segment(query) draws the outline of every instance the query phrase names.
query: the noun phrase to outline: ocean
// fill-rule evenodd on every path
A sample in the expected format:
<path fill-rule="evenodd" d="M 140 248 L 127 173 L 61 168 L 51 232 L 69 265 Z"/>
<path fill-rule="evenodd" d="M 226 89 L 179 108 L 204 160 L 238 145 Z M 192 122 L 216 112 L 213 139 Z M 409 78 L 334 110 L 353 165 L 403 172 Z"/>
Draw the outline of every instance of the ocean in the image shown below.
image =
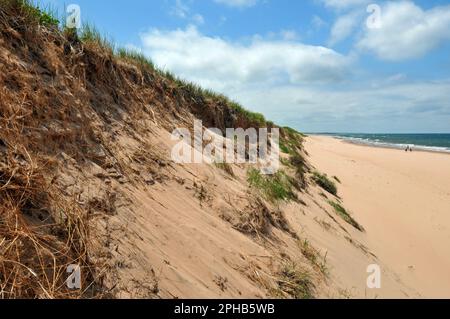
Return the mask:
<path fill-rule="evenodd" d="M 356 134 L 328 133 L 319 135 L 326 135 L 331 136 L 351 142 L 356 144 L 360 144 L 372 146 L 393 148 L 398 149 L 405 149 L 409 146 L 416 150 L 440 152 L 450 153 L 450 134 Z"/>

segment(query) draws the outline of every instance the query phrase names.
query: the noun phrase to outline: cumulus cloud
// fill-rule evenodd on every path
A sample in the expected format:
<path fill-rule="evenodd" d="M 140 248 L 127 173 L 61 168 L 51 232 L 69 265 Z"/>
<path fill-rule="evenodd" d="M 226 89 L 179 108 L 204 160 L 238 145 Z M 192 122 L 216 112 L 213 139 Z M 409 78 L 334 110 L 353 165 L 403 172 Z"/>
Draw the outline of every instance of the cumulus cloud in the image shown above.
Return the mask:
<path fill-rule="evenodd" d="M 255 37 L 247 43 L 231 42 L 219 37 L 209 37 L 199 32 L 195 26 L 189 26 L 185 29 L 166 31 L 155 29 L 141 35 L 143 51 L 154 60 L 157 65 L 168 69 L 186 78 L 200 83 L 208 87 L 222 91 L 237 86 L 258 84 L 293 83 L 329 83 L 338 82 L 345 78 L 351 65 L 351 59 L 325 47 L 307 45 L 294 41 L 294 34 L 283 32 L 280 39 Z"/>
<path fill-rule="evenodd" d="M 242 90 L 236 94 L 244 104 L 265 113 L 268 117 L 279 123 L 292 126 L 306 132 L 317 132 L 325 129 L 344 132 L 384 132 L 388 131 L 407 132 L 447 132 L 450 119 L 450 80 L 440 80 L 442 81 L 418 82 L 401 82 L 397 84 L 387 81 L 372 88 L 368 83 L 363 83 L 358 87 L 353 86 L 334 89 L 330 87 L 315 87 L 309 86 L 301 87 L 293 86 L 271 87 L 262 91 L 252 90 Z M 274 108 L 274 103 L 279 106 Z"/>
<path fill-rule="evenodd" d="M 397 61 L 422 57 L 443 43 L 450 40 L 450 6 L 442 6 L 433 8 L 428 10 L 424 10 L 410 1 L 401 1 L 397 2 L 388 2 L 382 7 L 381 14 L 381 28 L 375 29 L 366 29 L 364 36 L 357 42 L 357 47 L 362 50 L 373 53 L 379 58 L 384 60 Z"/>
<path fill-rule="evenodd" d="M 217 3 L 224 4 L 231 7 L 240 7 L 238 8 L 250 7 L 254 6 L 257 2 L 257 0 L 213 0 Z"/>
<path fill-rule="evenodd" d="M 341 16 L 340 16 L 333 25 L 331 29 L 331 33 L 330 38 L 328 42 L 329 46 L 333 46 L 349 37 L 354 31 L 357 26 L 361 25 L 362 17 L 361 11 L 353 11 L 349 13 Z"/>

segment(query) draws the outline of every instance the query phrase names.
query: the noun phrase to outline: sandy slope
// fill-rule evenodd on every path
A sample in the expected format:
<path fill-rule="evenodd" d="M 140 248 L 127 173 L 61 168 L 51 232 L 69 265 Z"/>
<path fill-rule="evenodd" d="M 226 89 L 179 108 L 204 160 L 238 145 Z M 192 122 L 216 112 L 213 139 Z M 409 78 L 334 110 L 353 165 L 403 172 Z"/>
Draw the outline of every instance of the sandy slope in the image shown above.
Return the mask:
<path fill-rule="evenodd" d="M 339 192 L 346 205 L 352 212 L 357 220 L 365 226 L 368 245 L 373 249 L 375 254 L 394 270 L 405 284 L 413 288 L 423 297 L 450 298 L 450 155 L 424 152 L 406 153 L 402 151 L 353 145 L 333 138 L 313 136 L 307 139 L 306 148 L 310 154 L 313 165 L 331 176 L 337 176 L 343 182 L 339 187 Z"/>
<path fill-rule="evenodd" d="M 279 211 L 283 213 L 290 229 L 299 239 L 293 238 L 291 233 L 270 226 L 270 236 L 265 239 L 246 235 L 232 226 L 248 214 L 254 201 L 246 181 L 247 166 L 232 165 L 236 177 L 227 176 L 220 168 L 209 165 L 176 165 L 167 160 L 167 166 L 160 168 L 161 180 L 146 186 L 128 185 L 124 187 L 112 182 L 129 200 L 117 208 L 117 214 L 105 220 L 105 231 L 109 236 L 104 253 L 112 253 L 110 264 L 117 274 L 109 277 L 107 285 L 113 288 L 117 297 L 208 298 L 260 298 L 275 297 L 272 290 L 280 280 L 278 272 L 280 266 L 294 262 L 310 273 L 316 285 L 315 296 L 322 298 L 344 298 L 348 297 L 369 298 L 410 297 L 417 296 L 416 292 L 404 283 L 370 245 L 366 234 L 358 231 L 338 217 L 327 200 L 338 200 L 311 183 L 307 191 L 298 194 L 303 204 L 293 201 L 281 203 L 270 209 L 273 213 Z M 324 278 L 305 257 L 299 245 L 305 239 L 319 252 L 318 262 L 325 261 L 328 276 Z M 367 266 L 376 263 L 383 265 L 383 290 L 368 290 L 366 286 Z M 145 137 L 164 154 L 170 151 L 172 144 L 168 132 L 154 128 L 152 136 Z M 132 143 L 127 139 L 119 139 L 120 147 L 125 154 Z M 201 192 L 205 192 L 203 199 L 199 200 Z"/>

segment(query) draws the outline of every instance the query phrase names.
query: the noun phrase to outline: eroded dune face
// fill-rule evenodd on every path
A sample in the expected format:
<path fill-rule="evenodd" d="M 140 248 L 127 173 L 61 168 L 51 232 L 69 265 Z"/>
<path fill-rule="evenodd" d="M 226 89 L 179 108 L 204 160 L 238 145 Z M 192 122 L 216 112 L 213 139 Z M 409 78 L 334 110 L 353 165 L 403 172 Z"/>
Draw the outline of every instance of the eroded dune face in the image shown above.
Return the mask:
<path fill-rule="evenodd" d="M 393 269 L 373 248 L 379 248 L 363 229 L 372 229 L 362 220 L 356 221 L 343 207 L 347 204 L 336 196 L 319 187 L 327 177 L 315 173 L 321 166 L 313 168 L 302 146 L 304 136 L 289 129 L 281 130 L 282 164 L 278 175 L 260 177 L 250 165 L 236 164 L 177 164 L 171 161 L 172 142 L 170 133 L 177 127 L 188 127 L 198 118 L 208 127 L 224 128 L 274 126 L 233 106 L 221 96 L 206 95 L 193 86 L 188 87 L 154 69 L 130 58 L 118 57 L 97 42 L 81 41 L 74 35 L 32 23 L 12 8 L 2 7 L 0 38 L 0 236 L 2 298 L 54 298 L 113 297 L 122 298 L 226 298 L 400 297 L 417 296 L 415 291 L 405 286 Z M 382 265 L 383 283 L 380 290 L 367 290 L 367 267 L 372 264 Z M 81 267 L 82 289 L 70 290 L 65 285 L 67 266 L 76 264 Z"/>

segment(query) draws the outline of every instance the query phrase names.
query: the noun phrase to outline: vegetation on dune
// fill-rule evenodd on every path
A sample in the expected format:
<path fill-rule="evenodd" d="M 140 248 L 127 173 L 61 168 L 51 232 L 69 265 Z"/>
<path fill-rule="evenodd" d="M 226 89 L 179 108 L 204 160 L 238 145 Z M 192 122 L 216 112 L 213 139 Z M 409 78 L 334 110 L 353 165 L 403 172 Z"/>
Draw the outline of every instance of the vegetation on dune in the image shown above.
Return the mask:
<path fill-rule="evenodd" d="M 100 31 L 90 24 L 84 24 L 80 32 L 75 34 L 81 42 L 88 44 L 92 44 L 96 45 L 105 50 L 111 54 L 115 54 L 115 44 L 109 39 L 101 34 Z M 120 57 L 121 51 L 116 55 Z M 142 60 L 138 60 L 139 62 Z"/>
<path fill-rule="evenodd" d="M 298 190 L 303 191 L 307 186 L 307 181 L 306 174 L 308 171 L 308 169 L 306 161 L 302 154 L 300 152 L 294 153 L 296 154 L 291 155 L 289 161 L 289 165 L 292 166 L 295 170 L 295 177 L 294 181 L 295 181 L 294 185 Z"/>
<path fill-rule="evenodd" d="M 336 176 L 333 176 L 333 180 L 334 178 L 340 185 L 342 183 L 340 179 Z"/>
<path fill-rule="evenodd" d="M 314 268 L 321 272 L 320 273 L 326 277 L 327 276 L 328 276 L 329 271 L 327 265 L 327 257 L 326 253 L 325 256 L 321 256 L 320 252 L 317 249 L 313 247 L 309 241 L 305 239 L 305 240 L 300 241 L 299 244 L 302 254 L 310 261 Z"/>
<path fill-rule="evenodd" d="M 280 150 L 284 153 L 292 155 L 296 155 L 302 148 L 303 141 L 305 136 L 294 129 L 289 127 L 283 127 L 282 129 L 280 141 Z"/>
<path fill-rule="evenodd" d="M 238 103 L 219 93 L 217 93 L 209 89 L 205 89 L 198 85 L 180 78 L 169 71 L 157 68 L 151 60 L 142 53 L 133 49 L 117 47 L 113 41 L 102 35 L 100 31 L 91 24 L 84 24 L 80 31 L 63 29 L 65 33 L 78 38 L 78 40 L 86 44 L 93 44 L 104 50 L 111 53 L 114 57 L 134 64 L 139 67 L 155 72 L 160 76 L 168 80 L 178 88 L 186 91 L 192 96 L 197 97 L 202 100 L 211 100 L 211 102 L 221 104 L 228 107 L 234 111 L 240 119 L 248 123 L 248 126 L 264 127 L 265 126 L 272 127 L 273 123 L 266 120 L 262 114 L 248 110 Z M 29 0 L 0 0 L 2 7 L 6 9 L 10 9 L 25 19 L 30 26 L 37 24 L 47 26 L 58 27 L 60 23 L 57 12 L 49 6 L 45 8 L 40 8 L 36 6 Z"/>
<path fill-rule="evenodd" d="M 48 5 L 46 8 L 39 8 L 39 6 L 35 5 L 29 0 L 1 0 L 0 3 L 5 9 L 16 8 L 20 10 L 18 13 L 30 23 L 57 27 L 61 21 L 58 20 L 56 11 L 52 9 L 52 7 Z"/>
<path fill-rule="evenodd" d="M 178 77 L 169 71 L 156 67 L 152 60 L 136 49 L 117 47 L 114 42 L 103 36 L 92 24 L 85 24 L 79 33 L 78 38 L 84 43 L 94 44 L 110 52 L 116 58 L 133 64 L 148 71 L 154 72 L 168 81 L 177 88 L 186 92 L 192 97 L 201 101 L 205 101 L 209 100 L 213 103 L 219 104 L 228 107 L 232 110 L 242 119 L 248 122 L 248 126 L 265 127 L 272 127 L 275 125 L 271 122 L 267 122 L 263 114 L 249 111 L 237 102 L 231 100 L 224 95 L 202 87 L 194 83 Z"/>
<path fill-rule="evenodd" d="M 345 221 L 349 224 L 351 225 L 358 230 L 362 232 L 364 231 L 364 229 L 347 211 L 343 206 L 338 203 L 333 201 L 329 201 L 329 203 L 334 209 L 337 214 Z"/>
<path fill-rule="evenodd" d="M 215 166 L 220 169 L 227 173 L 229 176 L 234 177 L 235 177 L 235 175 L 232 166 L 228 163 L 224 162 L 222 163 L 215 163 Z"/>
<path fill-rule="evenodd" d="M 335 196 L 337 196 L 337 187 L 335 183 L 327 177 L 327 175 L 319 173 L 320 172 L 314 172 L 313 176 L 313 180 L 322 188 L 329 193 Z"/>
<path fill-rule="evenodd" d="M 24 52 L 23 59 L 28 62 L 32 59 L 27 68 L 18 68 L 3 56 L 0 60 L 2 69 L 0 80 L 3 84 L 0 102 L 0 183 L 0 298 L 68 298 L 97 297 L 101 295 L 97 268 L 91 258 L 90 218 L 89 211 L 73 196 L 65 194 L 57 185 L 58 171 L 62 152 L 88 159 L 87 142 L 92 136 L 92 131 L 76 104 L 67 105 L 65 100 L 59 100 L 58 89 L 38 85 L 40 78 L 36 69 L 43 64 L 47 73 L 52 74 L 52 69 L 43 48 L 42 38 L 61 38 L 57 28 L 58 22 L 54 14 L 33 6 L 30 1 L 16 0 L 0 0 L 0 34 L 4 48 L 19 55 Z M 66 285 L 67 265 L 77 264 L 82 270 L 81 289 L 71 290 Z M 38 84 L 31 89 L 30 82 Z"/>
<path fill-rule="evenodd" d="M 292 185 L 291 180 L 282 170 L 273 175 L 266 176 L 261 174 L 260 170 L 253 168 L 249 170 L 247 175 L 250 186 L 262 192 L 262 193 L 267 200 L 274 202 L 296 199 L 296 195 L 294 193 L 292 189 Z"/>
<path fill-rule="evenodd" d="M 282 267 L 279 274 L 278 287 L 278 292 L 275 292 L 275 295 L 282 295 L 286 294 L 291 297 L 295 299 L 313 299 L 314 297 L 315 285 L 312 278 L 311 274 L 309 272 L 293 262 L 286 262 Z"/>

